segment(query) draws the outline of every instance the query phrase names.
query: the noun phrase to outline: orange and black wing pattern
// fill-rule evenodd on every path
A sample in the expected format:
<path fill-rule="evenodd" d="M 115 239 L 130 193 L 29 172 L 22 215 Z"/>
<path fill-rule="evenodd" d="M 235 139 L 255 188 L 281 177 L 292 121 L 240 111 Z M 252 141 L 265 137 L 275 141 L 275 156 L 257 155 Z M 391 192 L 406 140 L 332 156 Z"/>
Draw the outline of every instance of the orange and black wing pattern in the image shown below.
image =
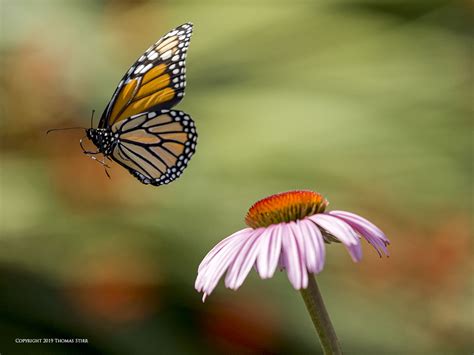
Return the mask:
<path fill-rule="evenodd" d="M 100 120 L 99 128 L 109 128 L 118 123 L 141 113 L 169 109 L 176 105 L 183 98 L 186 83 L 185 78 L 185 60 L 193 28 L 192 23 L 186 23 L 170 31 L 157 42 L 150 47 L 132 66 L 119 83 Z"/>
<path fill-rule="evenodd" d="M 117 141 L 110 157 L 119 164 L 129 170 L 131 174 L 145 184 L 151 184 L 157 186 L 169 183 L 179 177 L 187 165 L 195 150 L 197 142 L 197 134 L 194 122 L 189 115 L 181 111 L 164 109 L 156 111 L 145 112 L 117 122 L 111 127 L 112 133 Z"/>

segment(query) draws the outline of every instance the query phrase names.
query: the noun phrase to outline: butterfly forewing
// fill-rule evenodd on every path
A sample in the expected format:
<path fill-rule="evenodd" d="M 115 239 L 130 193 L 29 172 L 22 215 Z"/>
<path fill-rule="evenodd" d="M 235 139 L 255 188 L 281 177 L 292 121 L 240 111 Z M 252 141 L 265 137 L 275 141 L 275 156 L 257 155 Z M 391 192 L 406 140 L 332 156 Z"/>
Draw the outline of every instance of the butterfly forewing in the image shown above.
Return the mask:
<path fill-rule="evenodd" d="M 156 111 L 172 108 L 183 98 L 186 83 L 185 78 L 185 59 L 193 29 L 192 24 L 186 23 L 169 32 L 145 52 L 131 67 L 119 83 L 112 97 L 103 114 L 99 124 L 99 128 L 108 128 L 119 122 L 143 112 Z"/>
<path fill-rule="evenodd" d="M 194 123 L 190 116 L 180 110 L 166 110 L 153 111 L 139 114 L 124 120 L 116 122 L 111 128 L 112 132 L 118 139 L 118 143 L 113 150 L 111 158 L 126 168 L 144 184 L 160 185 L 169 183 L 181 175 L 191 157 L 194 153 L 197 141 L 197 134 Z"/>

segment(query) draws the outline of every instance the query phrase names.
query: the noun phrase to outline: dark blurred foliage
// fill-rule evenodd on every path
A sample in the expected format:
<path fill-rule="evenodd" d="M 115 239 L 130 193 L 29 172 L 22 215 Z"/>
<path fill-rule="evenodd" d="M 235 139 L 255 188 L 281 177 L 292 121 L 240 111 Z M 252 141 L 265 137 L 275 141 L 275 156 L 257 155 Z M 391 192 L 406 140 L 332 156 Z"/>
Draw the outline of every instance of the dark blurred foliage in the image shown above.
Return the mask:
<path fill-rule="evenodd" d="M 346 354 L 471 354 L 474 316 L 472 266 L 472 1 L 423 0 L 247 1 L 226 2 L 158 1 L 1 0 L 0 145 L 0 354 L 317 354 L 319 345 L 299 293 L 292 290 L 283 273 L 263 282 L 253 273 L 237 293 L 218 287 L 203 305 L 193 286 L 197 267 L 204 254 L 219 240 L 243 227 L 244 214 L 251 204 L 266 195 L 296 188 L 307 188 L 321 192 L 330 200 L 332 209 L 350 210 L 371 219 L 385 231 L 392 241 L 390 258 L 381 259 L 367 246 L 361 263 L 354 265 L 339 245 L 328 246 L 327 265 L 318 280 Z M 121 168 L 114 166 L 108 179 L 102 167 L 83 155 L 77 141 L 85 134 L 79 130 L 44 134 L 50 128 L 90 125 L 91 110 L 96 108 L 95 125 L 121 76 L 143 51 L 169 29 L 189 20 L 196 25 L 187 61 L 187 96 L 179 107 L 195 119 L 199 133 L 197 152 L 183 176 L 171 185 L 156 188 L 142 185 Z M 88 344 L 15 344 L 15 338 L 88 338 Z"/>

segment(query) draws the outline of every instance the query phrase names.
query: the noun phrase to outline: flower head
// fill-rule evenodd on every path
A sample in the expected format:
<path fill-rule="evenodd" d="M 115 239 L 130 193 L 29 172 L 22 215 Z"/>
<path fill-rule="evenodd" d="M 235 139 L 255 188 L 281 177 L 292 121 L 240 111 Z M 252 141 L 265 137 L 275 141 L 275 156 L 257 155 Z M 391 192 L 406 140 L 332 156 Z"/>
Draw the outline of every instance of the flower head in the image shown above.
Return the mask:
<path fill-rule="evenodd" d="M 325 243 L 339 242 L 345 246 L 354 262 L 361 260 L 362 254 L 360 239 L 365 238 L 380 255 L 388 255 L 387 245 L 389 241 L 383 232 L 368 220 L 349 212 L 341 211 L 324 212 L 329 202 L 321 195 L 310 190 L 283 192 L 263 199 L 254 204 L 248 212 L 245 221 L 249 227 L 235 233 L 218 243 L 205 257 L 199 266 L 195 287 L 198 292 L 203 292 L 203 300 L 213 291 L 219 280 L 227 270 L 225 281 L 226 287 L 235 290 L 241 286 L 253 266 L 262 279 L 271 278 L 278 267 L 286 271 L 293 286 L 296 290 L 308 287 L 308 273 L 318 273 L 322 271 L 325 260 Z"/>

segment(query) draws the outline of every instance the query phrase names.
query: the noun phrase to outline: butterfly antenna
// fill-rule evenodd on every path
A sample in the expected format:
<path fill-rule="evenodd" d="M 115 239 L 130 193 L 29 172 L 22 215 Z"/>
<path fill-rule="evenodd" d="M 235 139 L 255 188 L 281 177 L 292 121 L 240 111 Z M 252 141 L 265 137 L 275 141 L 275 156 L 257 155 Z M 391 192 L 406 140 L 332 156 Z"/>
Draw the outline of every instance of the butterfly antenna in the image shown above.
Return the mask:
<path fill-rule="evenodd" d="M 67 128 L 58 128 L 50 129 L 46 131 L 46 134 L 49 134 L 50 132 L 57 131 L 66 130 L 81 129 L 85 130 L 85 128 L 83 127 L 69 127 Z"/>

